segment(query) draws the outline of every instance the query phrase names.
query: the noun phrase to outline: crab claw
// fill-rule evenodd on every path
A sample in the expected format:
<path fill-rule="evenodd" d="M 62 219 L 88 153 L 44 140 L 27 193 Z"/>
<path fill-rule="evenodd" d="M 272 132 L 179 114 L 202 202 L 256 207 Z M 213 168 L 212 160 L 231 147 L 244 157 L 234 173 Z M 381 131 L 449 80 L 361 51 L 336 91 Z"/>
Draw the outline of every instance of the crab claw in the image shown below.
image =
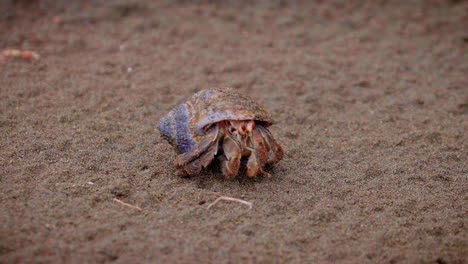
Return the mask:
<path fill-rule="evenodd" d="M 200 173 L 202 169 L 207 167 L 211 162 L 216 154 L 218 149 L 219 133 L 219 128 L 215 125 L 200 142 L 194 147 L 192 151 L 181 154 L 175 159 L 174 164 L 177 170 L 177 174 L 182 177 L 195 175 Z"/>

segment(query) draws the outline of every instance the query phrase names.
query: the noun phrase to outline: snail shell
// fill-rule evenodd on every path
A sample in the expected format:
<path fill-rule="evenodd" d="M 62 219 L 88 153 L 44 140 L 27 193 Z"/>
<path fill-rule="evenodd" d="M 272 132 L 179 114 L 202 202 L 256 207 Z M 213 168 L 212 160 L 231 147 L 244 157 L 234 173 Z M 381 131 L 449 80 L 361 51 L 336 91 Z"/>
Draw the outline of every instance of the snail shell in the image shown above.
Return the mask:
<path fill-rule="evenodd" d="M 260 122 L 265 126 L 270 126 L 273 122 L 266 110 L 255 102 L 250 97 L 238 94 L 232 89 L 226 87 L 221 89 L 215 89 L 203 90 L 196 93 L 185 102 L 172 109 L 167 115 L 160 120 L 159 127 L 162 136 L 169 141 L 171 145 L 175 146 L 180 153 L 184 153 L 191 150 L 196 143 L 199 142 L 205 133 L 205 129 L 218 122 L 225 120 L 252 120 Z"/>

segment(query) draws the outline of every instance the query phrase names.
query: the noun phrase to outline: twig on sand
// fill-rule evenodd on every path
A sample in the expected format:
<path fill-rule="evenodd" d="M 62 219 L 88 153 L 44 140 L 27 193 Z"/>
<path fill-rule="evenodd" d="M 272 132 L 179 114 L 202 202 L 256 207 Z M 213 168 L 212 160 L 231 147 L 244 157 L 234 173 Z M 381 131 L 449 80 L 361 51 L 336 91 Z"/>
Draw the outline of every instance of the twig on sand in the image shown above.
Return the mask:
<path fill-rule="evenodd" d="M 235 198 L 224 196 L 220 196 L 222 197 L 218 197 L 214 202 L 210 203 L 207 207 L 207 209 L 209 209 L 217 203 L 222 200 L 231 201 L 233 201 L 241 203 L 247 205 L 249 208 L 249 210 L 252 209 L 253 204 L 250 202 L 243 200 Z"/>
<path fill-rule="evenodd" d="M 113 200 L 118 203 L 124 206 L 125 206 L 136 209 L 136 210 L 141 211 L 143 210 L 140 207 L 126 203 L 116 198 L 113 199 Z"/>

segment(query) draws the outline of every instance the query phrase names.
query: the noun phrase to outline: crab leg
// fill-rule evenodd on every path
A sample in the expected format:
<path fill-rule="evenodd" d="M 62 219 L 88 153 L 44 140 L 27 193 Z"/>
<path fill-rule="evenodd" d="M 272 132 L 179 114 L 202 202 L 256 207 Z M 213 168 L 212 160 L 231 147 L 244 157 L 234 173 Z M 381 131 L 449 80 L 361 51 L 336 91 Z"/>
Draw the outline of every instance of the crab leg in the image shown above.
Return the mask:
<path fill-rule="evenodd" d="M 278 162 L 283 158 L 284 152 L 282 148 L 276 141 L 268 129 L 260 125 L 257 125 L 257 130 L 260 134 L 264 141 L 268 150 L 267 160 L 266 161 L 266 165 L 272 165 Z"/>
<path fill-rule="evenodd" d="M 272 176 L 267 172 L 265 172 L 262 168 L 262 166 L 260 162 L 259 164 L 259 160 L 254 150 L 249 157 L 247 164 L 247 176 L 251 177 L 255 177 L 259 174 L 269 177 Z"/>
<path fill-rule="evenodd" d="M 199 160 L 202 167 L 205 168 L 209 165 L 214 158 L 217 153 L 218 149 L 218 140 L 216 140 L 214 144 L 212 144 L 209 148 L 204 154 L 200 156 Z"/>
<path fill-rule="evenodd" d="M 270 177 L 271 175 L 263 170 L 262 168 L 268 158 L 267 153 L 267 148 L 265 144 L 264 140 L 261 135 L 257 130 L 253 130 L 250 139 L 249 145 L 250 155 L 248 159 L 247 166 L 247 175 L 250 177 L 254 177 L 260 173 L 261 174 Z"/>
<path fill-rule="evenodd" d="M 239 169 L 241 156 L 242 156 L 242 151 L 239 145 L 230 135 L 226 135 L 223 142 L 223 147 L 225 159 L 222 162 L 222 168 L 223 174 L 227 177 L 235 177 L 237 174 Z"/>
<path fill-rule="evenodd" d="M 251 141 L 252 147 L 255 151 L 256 155 L 257 155 L 261 165 L 263 166 L 267 161 L 268 157 L 268 152 L 269 150 L 264 139 L 259 131 L 255 129 L 255 130 L 252 131 Z"/>

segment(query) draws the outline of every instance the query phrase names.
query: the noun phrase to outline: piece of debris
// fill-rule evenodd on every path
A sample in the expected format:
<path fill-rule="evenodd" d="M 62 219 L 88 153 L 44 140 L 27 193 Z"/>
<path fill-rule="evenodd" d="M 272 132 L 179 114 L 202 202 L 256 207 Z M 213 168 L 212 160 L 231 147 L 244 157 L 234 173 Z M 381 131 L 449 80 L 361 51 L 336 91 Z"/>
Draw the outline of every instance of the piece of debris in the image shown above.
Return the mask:
<path fill-rule="evenodd" d="M 15 58 L 19 58 L 25 60 L 32 60 L 32 59 L 36 60 L 40 58 L 40 55 L 36 52 L 27 50 L 9 49 L 4 49 L 0 54 L 0 62 L 5 60 L 5 59 L 10 57 Z"/>
<path fill-rule="evenodd" d="M 250 202 L 243 200 L 235 198 L 224 196 L 220 196 L 222 197 L 218 197 L 215 201 L 208 205 L 207 209 L 209 209 L 217 203 L 222 200 L 231 201 L 233 201 L 241 203 L 247 205 L 249 208 L 249 210 L 252 209 L 253 204 Z"/>
<path fill-rule="evenodd" d="M 87 183 L 87 184 L 92 185 L 94 185 L 94 183 L 90 181 L 88 182 Z"/>
<path fill-rule="evenodd" d="M 141 211 L 143 210 L 140 207 L 126 203 L 116 198 L 113 199 L 113 200 L 118 203 L 124 206 L 125 206 L 136 209 L 136 210 Z"/>

